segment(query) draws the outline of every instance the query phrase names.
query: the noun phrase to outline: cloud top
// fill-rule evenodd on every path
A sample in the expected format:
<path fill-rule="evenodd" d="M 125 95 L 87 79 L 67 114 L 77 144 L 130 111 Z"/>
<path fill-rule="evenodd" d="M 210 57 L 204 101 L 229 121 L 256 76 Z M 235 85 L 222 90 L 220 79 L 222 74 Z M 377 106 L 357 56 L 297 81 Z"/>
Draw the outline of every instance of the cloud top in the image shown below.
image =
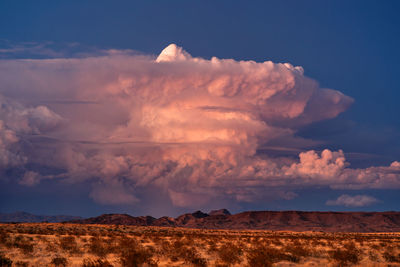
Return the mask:
<path fill-rule="evenodd" d="M 179 47 L 175 44 L 170 44 L 159 54 L 156 60 L 158 62 L 164 62 L 177 61 L 190 59 L 192 58 L 190 54 L 185 51 L 184 51 L 182 47 Z"/>

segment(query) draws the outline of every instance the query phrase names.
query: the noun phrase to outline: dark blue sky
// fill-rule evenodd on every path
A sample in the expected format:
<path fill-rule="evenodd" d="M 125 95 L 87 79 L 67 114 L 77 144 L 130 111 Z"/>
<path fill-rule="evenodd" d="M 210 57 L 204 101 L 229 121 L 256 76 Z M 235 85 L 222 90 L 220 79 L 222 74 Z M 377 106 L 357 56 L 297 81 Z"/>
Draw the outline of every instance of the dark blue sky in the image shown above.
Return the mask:
<path fill-rule="evenodd" d="M 332 120 L 316 123 L 300 130 L 299 136 L 325 141 L 320 148 L 341 149 L 355 155 L 347 158 L 354 167 L 386 165 L 395 160 L 400 160 L 400 88 L 399 84 L 400 70 L 400 1 L 319 1 L 291 1 L 287 0 L 267 1 L 65 1 L 0 1 L 0 38 L 3 44 L 39 43 L 52 42 L 54 48 L 75 42 L 81 47 L 104 49 L 130 49 L 149 54 L 157 54 L 170 43 L 176 43 L 194 56 L 208 58 L 213 56 L 243 60 L 286 62 L 304 67 L 305 75 L 318 81 L 322 87 L 334 88 L 356 100 L 349 110 Z M 54 193 L 47 190 L 30 188 L 16 189 L 20 186 L 3 183 L 4 187 L 0 191 L 0 211 L 24 210 L 39 213 L 65 213 L 81 215 L 92 215 L 111 210 L 140 213 L 132 208 L 118 208 L 98 205 L 88 198 L 84 188 L 72 193 L 60 193 L 63 197 L 54 197 Z M 245 208 L 292 209 L 349 209 L 341 207 L 326 207 L 324 195 L 331 194 L 334 199 L 339 193 L 326 189 L 313 192 L 314 198 L 303 198 L 281 203 L 256 204 Z M 375 191 L 366 193 L 384 201 L 366 209 L 373 210 L 400 209 L 398 191 Z M 44 206 L 52 198 L 57 208 Z M 49 184 L 45 187 L 63 191 L 58 186 Z M 78 202 L 86 202 L 82 207 L 74 208 Z M 155 215 L 161 211 L 154 210 Z"/>

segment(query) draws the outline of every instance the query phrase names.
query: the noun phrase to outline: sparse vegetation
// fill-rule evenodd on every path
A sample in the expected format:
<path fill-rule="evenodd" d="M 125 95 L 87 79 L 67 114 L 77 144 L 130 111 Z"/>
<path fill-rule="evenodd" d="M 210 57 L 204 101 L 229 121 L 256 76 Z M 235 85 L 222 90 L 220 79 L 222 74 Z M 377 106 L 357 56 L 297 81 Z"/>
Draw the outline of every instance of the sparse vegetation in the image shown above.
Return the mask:
<path fill-rule="evenodd" d="M 85 267 L 160 266 L 196 266 L 200 267 L 209 266 L 227 267 L 234 266 L 300 266 L 304 265 L 315 266 L 348 266 L 352 265 L 363 266 L 395 266 L 400 264 L 400 234 L 386 233 L 359 234 L 355 233 L 287 232 L 232 230 L 208 230 L 176 228 L 98 225 L 54 224 L 47 223 L 37 224 L 30 224 L 0 224 L 0 266 L 81 266 Z"/>

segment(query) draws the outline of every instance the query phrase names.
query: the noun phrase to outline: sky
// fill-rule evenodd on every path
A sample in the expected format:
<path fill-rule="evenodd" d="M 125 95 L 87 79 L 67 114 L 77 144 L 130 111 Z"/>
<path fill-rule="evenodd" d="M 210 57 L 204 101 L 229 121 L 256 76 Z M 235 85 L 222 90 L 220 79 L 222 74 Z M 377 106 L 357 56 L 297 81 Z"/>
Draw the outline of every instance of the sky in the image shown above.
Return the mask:
<path fill-rule="evenodd" d="M 213 1 L 5 1 L 0 3 L 0 212 L 23 211 L 46 215 L 67 214 L 87 217 L 108 213 L 127 213 L 132 215 L 173 216 L 186 212 L 227 208 L 233 213 L 249 210 L 378 211 L 400 210 L 400 111 L 399 100 L 400 22 L 398 1 Z"/>

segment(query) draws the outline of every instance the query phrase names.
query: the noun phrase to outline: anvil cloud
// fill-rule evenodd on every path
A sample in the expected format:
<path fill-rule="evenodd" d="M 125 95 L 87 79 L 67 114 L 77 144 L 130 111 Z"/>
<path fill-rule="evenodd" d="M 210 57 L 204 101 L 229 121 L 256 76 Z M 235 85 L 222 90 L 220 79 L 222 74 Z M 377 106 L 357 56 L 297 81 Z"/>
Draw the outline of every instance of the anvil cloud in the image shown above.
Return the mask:
<path fill-rule="evenodd" d="M 303 151 L 298 158 L 277 158 L 257 151 L 265 144 L 272 144 L 277 139 L 297 140 L 295 135 L 299 127 L 318 121 L 333 118 L 348 108 L 354 100 L 338 91 L 319 87 L 317 82 L 305 76 L 303 68 L 269 61 L 262 62 L 196 58 L 172 43 L 157 57 L 138 55 L 125 51 L 109 51 L 106 55 L 78 58 L 0 60 L 0 91 L 1 95 L 0 132 L 0 166 L 4 179 L 17 179 L 21 185 L 39 186 L 42 179 L 53 179 L 76 184 L 86 181 L 93 182 L 92 198 L 100 203 L 121 204 L 141 203 L 137 193 L 152 186 L 168 195 L 175 206 L 200 207 L 216 199 L 228 199 L 235 202 L 253 202 L 271 193 L 283 198 L 296 197 L 291 191 L 300 186 L 328 186 L 332 188 L 358 189 L 367 188 L 400 188 L 400 162 L 393 162 L 390 166 L 353 169 L 348 166 L 343 151 Z M 5 175 L 14 169 L 12 177 Z"/>

